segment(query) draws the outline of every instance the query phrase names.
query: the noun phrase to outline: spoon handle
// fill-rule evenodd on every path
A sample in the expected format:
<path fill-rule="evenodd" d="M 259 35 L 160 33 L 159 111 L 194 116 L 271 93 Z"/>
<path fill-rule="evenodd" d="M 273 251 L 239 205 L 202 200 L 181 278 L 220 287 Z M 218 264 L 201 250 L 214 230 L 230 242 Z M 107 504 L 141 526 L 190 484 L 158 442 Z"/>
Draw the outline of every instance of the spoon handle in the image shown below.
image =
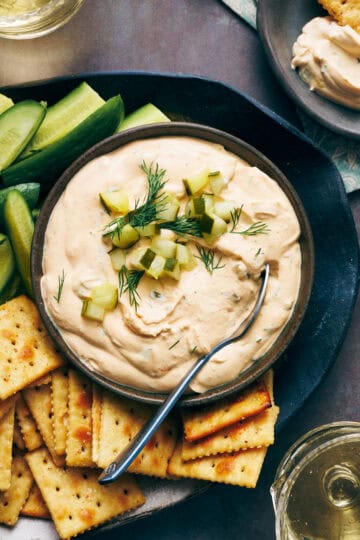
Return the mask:
<path fill-rule="evenodd" d="M 174 407 L 188 386 L 191 381 L 207 361 L 209 354 L 199 359 L 181 381 L 177 387 L 172 391 L 153 416 L 143 427 L 127 447 L 117 456 L 116 460 L 106 467 L 99 478 L 100 484 L 106 484 L 116 480 L 119 476 L 125 472 L 141 451 Z"/>

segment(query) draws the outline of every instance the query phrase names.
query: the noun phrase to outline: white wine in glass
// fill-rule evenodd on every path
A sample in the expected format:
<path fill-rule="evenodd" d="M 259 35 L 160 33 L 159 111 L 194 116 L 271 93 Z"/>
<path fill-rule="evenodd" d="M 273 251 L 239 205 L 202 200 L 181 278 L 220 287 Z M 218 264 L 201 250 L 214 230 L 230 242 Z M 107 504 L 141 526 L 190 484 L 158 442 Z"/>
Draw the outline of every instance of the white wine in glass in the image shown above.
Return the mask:
<path fill-rule="evenodd" d="M 279 465 L 271 490 L 276 516 L 276 540 L 360 540 L 360 423 L 352 422 L 341 422 L 318 427 L 305 435 L 291 447 Z"/>

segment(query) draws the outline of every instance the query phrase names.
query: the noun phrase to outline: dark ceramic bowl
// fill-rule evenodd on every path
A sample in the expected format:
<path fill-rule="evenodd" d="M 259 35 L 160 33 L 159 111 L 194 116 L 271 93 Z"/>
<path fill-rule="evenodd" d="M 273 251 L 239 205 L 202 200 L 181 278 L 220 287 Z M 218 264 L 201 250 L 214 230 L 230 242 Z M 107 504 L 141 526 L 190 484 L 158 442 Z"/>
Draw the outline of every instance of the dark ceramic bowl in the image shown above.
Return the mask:
<path fill-rule="evenodd" d="M 278 360 L 293 338 L 304 316 L 309 300 L 312 287 L 314 267 L 314 252 L 312 235 L 309 223 L 300 199 L 291 184 L 275 165 L 253 147 L 229 134 L 207 126 L 197 124 L 172 122 L 168 124 L 156 124 L 133 129 L 106 139 L 87 151 L 67 169 L 56 183 L 48 196 L 37 221 L 33 243 L 31 262 L 32 277 L 35 299 L 45 326 L 58 348 L 68 360 L 95 381 L 121 395 L 151 404 L 159 404 L 165 399 L 166 395 L 123 385 L 89 369 L 85 363 L 71 350 L 47 312 L 41 292 L 40 282 L 42 275 L 42 263 L 44 239 L 48 221 L 53 209 L 62 193 L 75 174 L 87 163 L 93 159 L 125 145 L 133 141 L 162 136 L 190 136 L 223 145 L 228 150 L 264 172 L 276 181 L 289 199 L 296 213 L 301 229 L 300 243 L 302 259 L 301 280 L 298 298 L 292 316 L 269 351 L 232 381 L 201 394 L 188 393 L 181 400 L 181 405 L 198 405 L 210 402 L 242 389 L 258 378 Z"/>

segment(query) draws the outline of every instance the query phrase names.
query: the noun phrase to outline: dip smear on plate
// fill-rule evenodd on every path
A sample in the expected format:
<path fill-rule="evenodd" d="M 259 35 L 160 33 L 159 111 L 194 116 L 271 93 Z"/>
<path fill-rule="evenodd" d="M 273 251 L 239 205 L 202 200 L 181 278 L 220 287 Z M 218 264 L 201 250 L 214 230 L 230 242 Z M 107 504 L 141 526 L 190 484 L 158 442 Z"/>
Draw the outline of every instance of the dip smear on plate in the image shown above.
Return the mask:
<path fill-rule="evenodd" d="M 219 145 L 193 138 L 169 136 L 133 142 L 86 164 L 70 181 L 51 214 L 46 233 L 43 256 L 42 294 L 49 314 L 59 329 L 65 341 L 89 368 L 123 384 L 152 391 L 168 391 L 174 387 L 196 359 L 234 331 L 252 308 L 259 288 L 259 276 L 266 260 L 271 262 L 271 273 L 265 302 L 255 324 L 244 338 L 220 351 L 201 372 L 191 386 L 192 390 L 201 392 L 230 381 L 269 349 L 290 318 L 298 293 L 301 269 L 301 255 L 298 241 L 300 229 L 296 215 L 288 199 L 277 183 L 257 168 L 251 166 Z M 149 189 L 147 172 L 155 172 L 155 164 L 164 174 L 166 196 L 178 202 L 178 216 L 192 217 L 194 199 L 210 197 L 211 190 L 221 189 L 210 203 L 232 201 L 233 207 L 221 230 L 196 236 L 181 236 L 157 225 L 155 237 L 139 237 L 134 245 L 125 249 L 127 271 L 134 270 L 140 278 L 135 290 L 136 302 L 127 289 L 128 283 L 114 267 L 110 254 L 117 236 L 106 234 L 115 218 L 109 212 L 108 194 L 120 190 L 128 195 L 128 207 L 123 213 L 139 208 L 146 198 Z M 175 275 L 161 270 L 155 280 L 146 251 L 156 251 L 160 239 L 184 245 L 190 250 L 192 262 Z M 117 291 L 115 303 L 94 321 L 87 311 L 96 291 L 104 284 Z M 193 184 L 208 171 L 209 182 L 197 191 Z M 220 189 L 211 179 L 213 175 L 222 178 Z M 214 207 L 207 212 L 218 224 Z"/>

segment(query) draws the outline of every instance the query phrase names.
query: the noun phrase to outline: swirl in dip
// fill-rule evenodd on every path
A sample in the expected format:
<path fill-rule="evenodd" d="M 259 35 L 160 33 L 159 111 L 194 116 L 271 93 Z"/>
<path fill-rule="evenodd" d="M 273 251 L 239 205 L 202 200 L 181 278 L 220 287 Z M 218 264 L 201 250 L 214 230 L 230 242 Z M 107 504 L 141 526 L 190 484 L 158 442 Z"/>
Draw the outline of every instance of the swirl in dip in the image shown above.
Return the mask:
<path fill-rule="evenodd" d="M 305 25 L 301 34 L 293 46 L 293 57 L 291 65 L 293 69 L 298 69 L 300 76 L 310 89 L 335 102 L 356 110 L 360 110 L 360 36 L 351 26 L 341 26 L 329 17 L 317 17 Z"/>
<path fill-rule="evenodd" d="M 261 171 L 218 145 L 194 138 L 169 136 L 137 141 L 89 162 L 72 178 L 53 210 L 47 226 L 43 256 L 42 295 L 49 314 L 59 329 L 65 341 L 89 368 L 123 384 L 152 391 L 168 391 L 174 387 L 196 359 L 234 331 L 252 308 L 260 286 L 259 276 L 266 260 L 271 262 L 271 272 L 265 302 L 253 327 L 242 340 L 225 348 L 213 358 L 192 383 L 192 390 L 202 392 L 236 378 L 248 365 L 266 352 L 279 335 L 291 316 L 300 285 L 301 255 L 298 240 L 300 232 L 298 220 L 288 199 L 277 183 Z M 183 180 L 205 169 L 219 171 L 226 182 L 220 197 L 236 202 L 243 209 L 235 234 L 229 230 L 209 247 L 202 239 L 189 237 L 188 247 L 197 256 L 196 244 L 211 248 L 220 264 L 210 274 L 200 257 L 192 270 L 182 272 L 179 281 L 167 277 L 156 280 L 144 274 L 138 287 L 139 303 L 137 310 L 130 303 L 128 294 L 120 294 L 117 308 L 107 312 L 102 323 L 81 316 L 83 299 L 95 285 L 108 281 L 118 287 L 118 274 L 112 267 L 108 253 L 111 247 L 101 234 L 111 218 L 100 203 L 99 193 L 120 187 L 129 194 L 131 209 L 137 200 L 143 200 L 147 189 L 146 177 L 139 165 L 144 162 L 157 164 L 166 171 L 166 191 L 175 195 L 181 203 L 181 214 L 187 200 Z M 268 233 L 250 236 L 238 233 L 259 221 L 266 222 Z M 65 276 L 60 301 L 56 300 L 61 272 Z M 138 245 L 149 241 L 142 238 Z"/>

